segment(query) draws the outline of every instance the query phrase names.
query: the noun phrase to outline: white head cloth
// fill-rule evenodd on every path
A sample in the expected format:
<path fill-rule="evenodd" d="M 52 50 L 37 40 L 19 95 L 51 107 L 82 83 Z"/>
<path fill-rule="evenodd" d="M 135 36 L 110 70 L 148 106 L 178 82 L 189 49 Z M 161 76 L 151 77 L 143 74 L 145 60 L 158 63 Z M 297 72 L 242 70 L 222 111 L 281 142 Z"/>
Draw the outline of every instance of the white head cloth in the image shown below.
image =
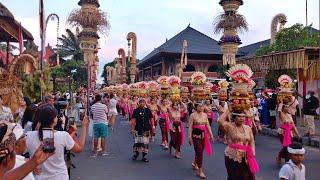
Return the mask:
<path fill-rule="evenodd" d="M 287 147 L 288 152 L 291 154 L 297 154 L 301 155 L 305 154 L 305 149 L 304 148 L 300 149 L 294 149 L 290 147 Z"/>

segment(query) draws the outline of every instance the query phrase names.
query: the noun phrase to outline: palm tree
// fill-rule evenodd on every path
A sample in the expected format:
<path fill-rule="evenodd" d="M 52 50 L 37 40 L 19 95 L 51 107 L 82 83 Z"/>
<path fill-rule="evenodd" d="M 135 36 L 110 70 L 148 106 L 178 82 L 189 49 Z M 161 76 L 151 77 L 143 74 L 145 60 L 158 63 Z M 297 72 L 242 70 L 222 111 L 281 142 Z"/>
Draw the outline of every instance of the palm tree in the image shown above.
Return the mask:
<path fill-rule="evenodd" d="M 70 57 L 75 60 L 82 60 L 83 62 L 83 53 L 81 50 L 80 46 L 80 42 L 78 38 L 70 29 L 66 29 L 66 35 L 61 35 L 63 36 L 58 38 L 59 44 L 57 45 L 57 49 L 56 49 L 61 58 L 65 58 Z"/>

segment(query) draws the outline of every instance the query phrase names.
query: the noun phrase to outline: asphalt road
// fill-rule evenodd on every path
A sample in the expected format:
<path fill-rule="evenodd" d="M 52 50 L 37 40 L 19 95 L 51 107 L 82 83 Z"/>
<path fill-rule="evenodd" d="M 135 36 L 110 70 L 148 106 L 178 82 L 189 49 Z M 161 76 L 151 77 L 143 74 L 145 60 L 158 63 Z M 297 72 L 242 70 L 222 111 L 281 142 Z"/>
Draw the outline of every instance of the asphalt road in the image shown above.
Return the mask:
<path fill-rule="evenodd" d="M 110 132 L 108 140 L 108 148 L 109 156 L 93 158 L 90 157 L 91 151 L 91 141 L 87 140 L 86 151 L 76 156 L 73 160 L 76 168 L 71 170 L 71 179 L 75 180 L 79 179 L 86 180 L 142 180 L 146 179 L 161 180 L 199 179 L 195 174 L 191 168 L 191 163 L 194 157 L 194 152 L 192 147 L 187 144 L 187 137 L 185 144 L 182 149 L 182 159 L 178 160 L 169 155 L 168 151 L 165 151 L 160 148 L 160 130 L 158 125 L 156 141 L 150 144 L 150 152 L 148 156 L 150 162 L 147 164 L 140 161 L 133 162 L 130 160 L 132 153 L 133 138 L 129 133 L 129 123 L 117 117 L 117 124 L 114 132 Z M 258 180 L 274 180 L 278 179 L 278 174 L 279 168 L 275 163 L 275 159 L 276 155 L 280 149 L 281 145 L 277 138 L 262 136 L 258 136 L 256 143 L 257 160 L 260 166 L 260 171 L 255 178 Z M 214 155 L 210 157 L 204 155 L 204 167 L 208 180 L 215 179 L 220 180 L 227 179 L 226 170 L 224 164 L 224 153 L 225 145 L 217 142 L 213 144 Z M 307 151 L 304 163 L 306 167 L 306 180 L 315 180 L 319 179 L 320 161 L 320 150 L 306 147 Z M 214 126 L 214 134 L 216 132 Z"/>

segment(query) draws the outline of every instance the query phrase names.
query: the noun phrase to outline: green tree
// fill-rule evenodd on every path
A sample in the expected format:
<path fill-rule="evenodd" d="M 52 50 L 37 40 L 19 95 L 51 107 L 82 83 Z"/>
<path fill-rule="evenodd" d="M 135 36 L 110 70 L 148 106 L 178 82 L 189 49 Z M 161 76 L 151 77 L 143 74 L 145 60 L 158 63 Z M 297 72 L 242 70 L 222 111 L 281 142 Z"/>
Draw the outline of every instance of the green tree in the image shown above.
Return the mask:
<path fill-rule="evenodd" d="M 260 47 L 256 53 L 257 56 L 260 56 L 268 54 L 272 52 L 278 52 L 292 50 L 308 46 L 314 47 L 319 46 L 317 35 L 320 33 L 310 33 L 311 26 L 306 27 L 301 24 L 296 24 L 292 26 L 291 27 L 282 29 L 282 30 L 277 33 L 275 39 L 275 43 L 271 45 L 268 45 Z"/>
<path fill-rule="evenodd" d="M 104 83 L 107 84 L 108 84 L 107 80 L 107 76 L 106 67 L 110 66 L 108 67 L 114 67 L 115 65 L 115 60 L 114 60 L 110 62 L 105 64 L 103 68 L 103 71 L 101 77 L 104 78 Z"/>
<path fill-rule="evenodd" d="M 75 60 L 79 60 L 83 61 L 84 57 L 83 58 L 83 53 L 80 47 L 80 42 L 78 38 L 70 29 L 66 29 L 66 35 L 61 35 L 63 36 L 58 38 L 59 44 L 58 44 L 56 49 L 55 49 L 60 56 L 61 58 L 65 58 L 70 57 Z"/>
<path fill-rule="evenodd" d="M 65 79 L 67 83 L 68 81 L 68 76 L 72 76 L 73 83 L 72 84 L 72 89 L 74 89 L 83 85 L 86 85 L 87 83 L 87 71 L 84 61 L 70 60 L 68 60 L 60 66 L 53 69 L 52 76 L 57 77 L 55 78 Z M 64 92 L 64 91 L 68 90 L 68 82 L 67 84 L 57 85 L 57 89 L 60 91 Z M 76 72 L 75 73 L 71 73 L 72 70 L 76 70 Z"/>
<path fill-rule="evenodd" d="M 281 75 L 286 74 L 291 77 L 291 78 L 296 79 L 297 76 L 296 71 L 297 70 L 289 69 L 287 70 L 272 70 L 268 72 L 265 78 L 265 86 L 268 88 L 274 89 L 280 86 L 280 85 L 277 80 Z"/>
<path fill-rule="evenodd" d="M 33 101 L 38 101 L 41 99 L 40 88 L 44 94 L 51 92 L 52 90 L 51 76 L 51 72 L 50 68 L 45 68 L 43 71 L 43 78 L 41 78 L 41 71 L 39 70 L 36 71 L 31 75 L 24 76 L 23 89 L 23 94 L 28 97 Z"/>
<path fill-rule="evenodd" d="M 296 24 L 288 28 L 285 28 L 277 33 L 275 38 L 275 42 L 271 45 L 266 45 L 259 48 L 256 53 L 257 56 L 267 55 L 267 54 L 276 52 L 287 51 L 297 49 L 303 47 L 311 46 L 312 47 L 319 46 L 317 37 L 318 33 L 310 33 L 310 31 L 311 27 L 306 27 L 301 24 Z M 279 86 L 277 82 L 278 77 L 283 74 L 286 74 L 292 77 L 292 78 L 296 78 L 296 70 L 292 69 L 290 70 L 275 70 L 269 71 L 265 78 L 265 86 L 269 88 L 275 88 Z"/>
<path fill-rule="evenodd" d="M 219 73 L 219 77 L 222 78 L 226 78 L 226 74 L 225 74 L 227 70 L 228 70 L 226 65 L 219 65 L 217 69 L 217 73 Z"/>

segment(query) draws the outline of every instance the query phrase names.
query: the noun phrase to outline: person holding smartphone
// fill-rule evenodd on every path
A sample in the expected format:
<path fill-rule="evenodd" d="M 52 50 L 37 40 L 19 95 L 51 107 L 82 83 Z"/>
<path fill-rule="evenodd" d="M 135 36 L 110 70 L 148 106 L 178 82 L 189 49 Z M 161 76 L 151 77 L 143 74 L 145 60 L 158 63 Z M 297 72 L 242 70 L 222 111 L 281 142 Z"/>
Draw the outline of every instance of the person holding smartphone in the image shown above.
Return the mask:
<path fill-rule="evenodd" d="M 35 118 L 39 123 L 39 130 L 33 131 L 28 132 L 26 140 L 27 144 L 27 149 L 31 156 L 35 153 L 40 144 L 43 144 L 43 151 L 49 153 L 55 153 L 39 167 L 41 173 L 35 175 L 36 179 L 41 180 L 68 180 L 69 178 L 67 168 L 64 157 L 64 149 L 70 150 L 75 153 L 80 153 L 84 149 L 88 123 L 88 119 L 86 116 L 82 122 L 82 130 L 80 139 L 76 143 L 72 138 L 66 131 L 55 131 L 54 128 L 58 120 L 57 116 L 58 114 L 57 110 L 53 106 L 49 104 L 45 104 L 40 107 L 39 108 Z"/>

